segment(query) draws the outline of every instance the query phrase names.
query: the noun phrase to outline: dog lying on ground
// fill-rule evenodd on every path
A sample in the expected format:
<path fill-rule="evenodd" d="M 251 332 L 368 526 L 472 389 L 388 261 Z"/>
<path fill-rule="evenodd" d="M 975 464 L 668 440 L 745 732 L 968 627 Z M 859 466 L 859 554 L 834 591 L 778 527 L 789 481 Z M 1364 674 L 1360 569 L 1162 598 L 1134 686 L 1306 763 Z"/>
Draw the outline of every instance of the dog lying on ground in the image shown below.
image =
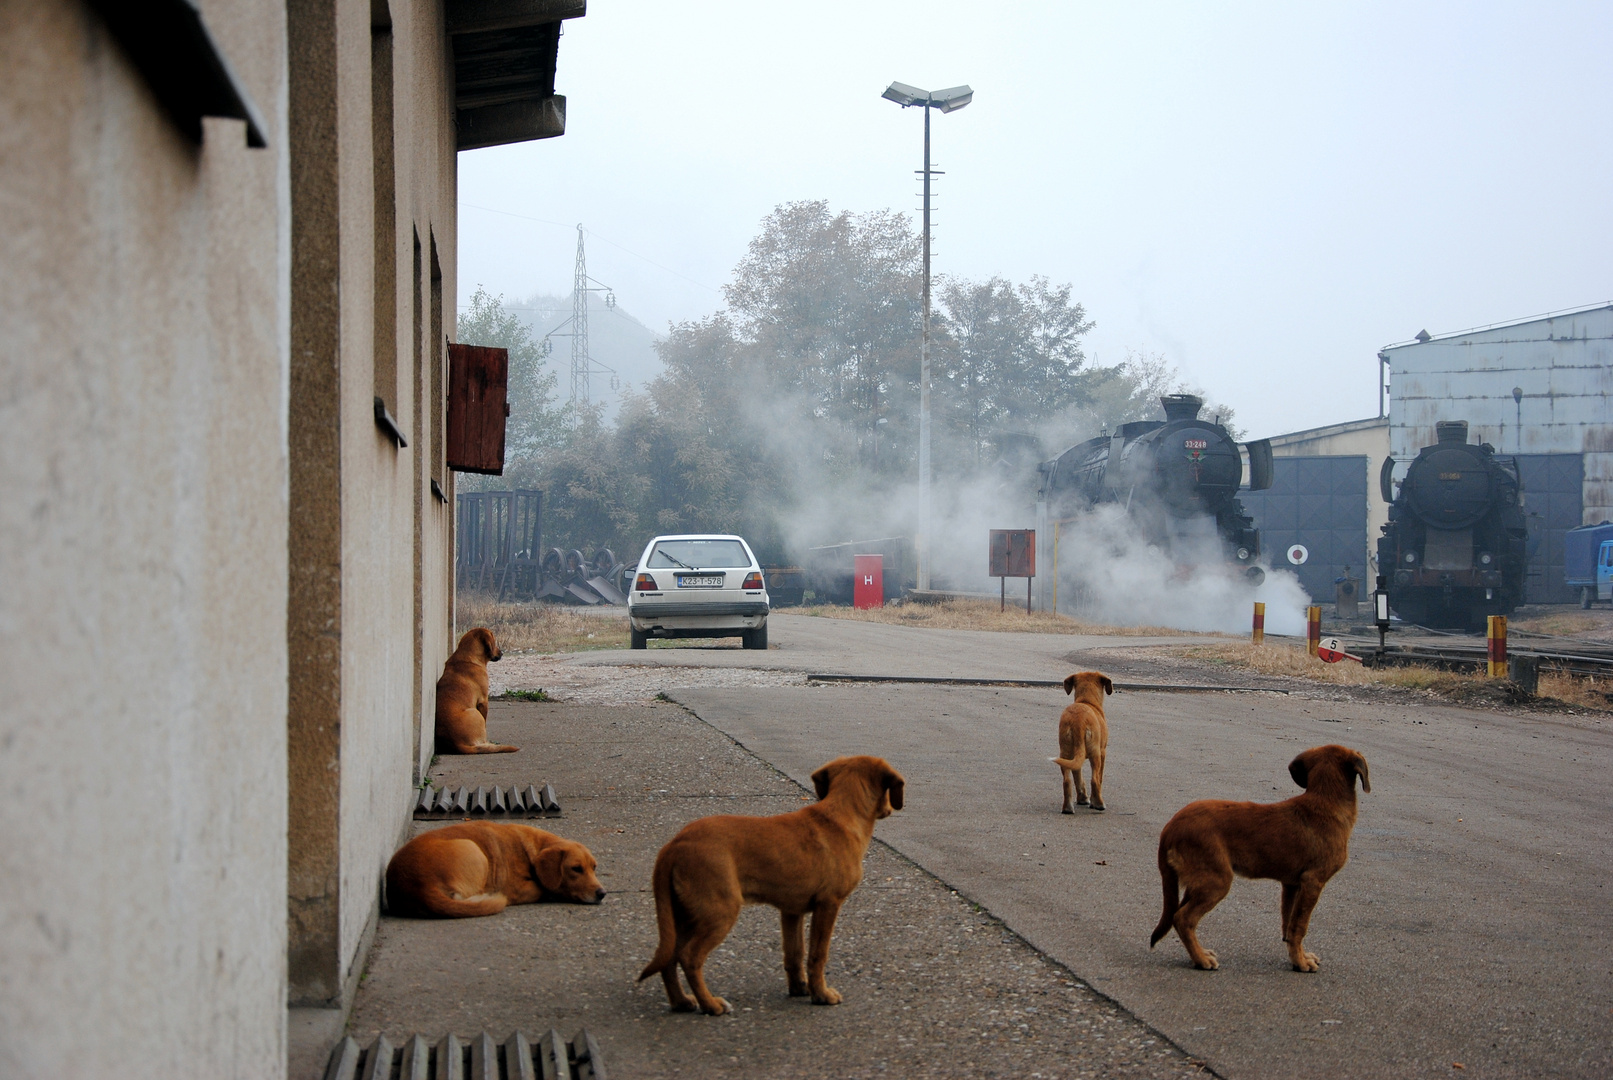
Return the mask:
<path fill-rule="evenodd" d="M 1107 675 L 1097 672 L 1080 672 L 1069 675 L 1063 682 L 1064 690 L 1075 699 L 1061 713 L 1059 725 L 1060 757 L 1048 759 L 1060 765 L 1063 782 L 1063 814 L 1074 814 L 1071 799 L 1073 786 L 1076 805 L 1088 805 L 1088 798 L 1081 771 L 1084 761 L 1090 760 L 1092 793 L 1090 803 L 1093 810 L 1100 811 L 1105 809 L 1102 797 L 1102 786 L 1108 736 L 1103 698 L 1113 692 L 1113 682 Z"/>
<path fill-rule="evenodd" d="M 455 651 L 448 659 L 436 686 L 435 749 L 438 754 L 471 754 L 516 752 L 518 747 L 489 743 L 486 733 L 489 697 L 488 662 L 500 660 L 502 655 L 491 630 L 476 627 L 463 635 Z"/>
<path fill-rule="evenodd" d="M 661 973 L 672 1010 L 720 1015 L 730 1010 L 728 1002 L 710 992 L 702 975 L 709 954 L 727 937 L 745 904 L 767 903 L 780 909 L 785 971 L 790 996 L 810 995 L 814 1004 L 837 1005 L 842 996 L 824 981 L 833 926 L 843 902 L 861 881 L 863 860 L 876 821 L 903 807 L 905 780 L 884 759 L 868 756 L 836 758 L 811 774 L 819 802 L 797 811 L 770 817 L 712 816 L 689 823 L 659 852 L 652 875 L 659 934 L 657 950 L 638 980 Z M 803 918 L 812 914 L 809 954 L 803 948 Z M 693 992 L 693 1000 L 682 990 L 676 973 L 680 965 Z"/>
<path fill-rule="evenodd" d="M 1359 776 L 1363 792 L 1371 792 L 1367 762 L 1360 753 L 1338 744 L 1305 750 L 1290 763 L 1289 772 L 1305 794 L 1274 804 L 1212 800 L 1194 801 L 1176 813 L 1162 831 L 1157 855 L 1165 902 L 1162 916 L 1150 939 L 1151 948 L 1174 926 L 1196 968 L 1216 969 L 1217 955 L 1201 946 L 1195 931 L 1199 921 L 1228 894 L 1234 876 L 1275 879 L 1281 883 L 1282 937 L 1296 971 L 1318 971 L 1318 957 L 1302 948 L 1310 917 L 1324 885 L 1347 862 L 1349 838 L 1357 815 L 1355 780 Z M 1178 901 L 1178 883 L 1185 890 Z"/>
<path fill-rule="evenodd" d="M 386 871 L 388 910 L 395 915 L 460 918 L 495 914 L 511 904 L 535 903 L 542 897 L 597 905 L 606 894 L 596 877 L 597 861 L 585 846 L 528 825 L 466 822 L 424 832 L 395 852 Z"/>

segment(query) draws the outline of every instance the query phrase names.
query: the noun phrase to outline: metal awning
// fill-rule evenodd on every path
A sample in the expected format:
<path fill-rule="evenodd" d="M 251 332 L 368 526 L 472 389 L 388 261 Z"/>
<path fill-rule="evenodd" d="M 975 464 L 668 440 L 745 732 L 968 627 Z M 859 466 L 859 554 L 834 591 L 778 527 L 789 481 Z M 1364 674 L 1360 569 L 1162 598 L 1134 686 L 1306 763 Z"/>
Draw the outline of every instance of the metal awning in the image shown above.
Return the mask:
<path fill-rule="evenodd" d="M 454 51 L 458 151 L 559 136 L 565 131 L 565 98 L 553 92 L 562 20 L 585 16 L 587 0 L 449 0 L 445 13 Z"/>

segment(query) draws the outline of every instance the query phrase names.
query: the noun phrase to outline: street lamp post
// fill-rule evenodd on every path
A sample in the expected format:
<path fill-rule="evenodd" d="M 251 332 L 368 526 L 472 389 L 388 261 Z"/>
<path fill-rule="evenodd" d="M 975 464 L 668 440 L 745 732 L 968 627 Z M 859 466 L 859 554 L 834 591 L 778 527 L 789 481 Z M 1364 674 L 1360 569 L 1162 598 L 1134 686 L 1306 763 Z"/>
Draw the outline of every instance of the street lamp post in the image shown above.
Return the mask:
<path fill-rule="evenodd" d="M 930 271 L 930 195 L 932 171 L 930 164 L 930 110 L 935 107 L 946 113 L 963 108 L 973 99 L 971 87 L 963 85 L 931 93 L 894 81 L 881 96 L 904 107 L 921 106 L 924 112 L 922 241 L 923 259 L 919 470 L 920 482 L 920 508 L 917 589 L 930 590 L 931 513 L 930 419 L 931 415 L 930 367 L 929 353 L 931 276 Z"/>

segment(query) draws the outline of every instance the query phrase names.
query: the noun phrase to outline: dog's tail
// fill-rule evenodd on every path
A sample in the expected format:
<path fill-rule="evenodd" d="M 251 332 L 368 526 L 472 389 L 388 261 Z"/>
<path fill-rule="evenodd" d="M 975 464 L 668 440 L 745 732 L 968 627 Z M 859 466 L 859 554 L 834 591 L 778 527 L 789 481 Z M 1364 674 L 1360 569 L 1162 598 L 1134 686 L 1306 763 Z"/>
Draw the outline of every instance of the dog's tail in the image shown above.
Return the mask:
<path fill-rule="evenodd" d="M 642 981 L 652 975 L 662 972 L 674 962 L 676 945 L 676 928 L 673 907 L 673 888 L 671 860 L 658 858 L 654 868 L 652 880 L 656 909 L 659 938 L 655 954 L 637 978 Z"/>
<path fill-rule="evenodd" d="M 1050 757 L 1048 760 L 1058 765 L 1062 768 L 1075 771 L 1079 771 L 1082 766 L 1082 762 L 1071 759 L 1064 759 L 1056 757 Z"/>
<path fill-rule="evenodd" d="M 450 918 L 466 918 L 492 915 L 503 911 L 508 905 L 508 899 L 502 894 L 484 894 L 480 896 L 462 899 L 456 898 L 445 889 L 434 889 L 422 898 L 415 913 Z"/>
<path fill-rule="evenodd" d="M 1163 902 L 1163 912 L 1159 923 L 1154 930 L 1150 939 L 1151 949 L 1169 932 L 1173 925 L 1175 915 L 1179 906 L 1179 883 L 1177 869 L 1171 864 L 1167 850 L 1162 843 L 1159 855 L 1159 868 L 1162 880 Z"/>

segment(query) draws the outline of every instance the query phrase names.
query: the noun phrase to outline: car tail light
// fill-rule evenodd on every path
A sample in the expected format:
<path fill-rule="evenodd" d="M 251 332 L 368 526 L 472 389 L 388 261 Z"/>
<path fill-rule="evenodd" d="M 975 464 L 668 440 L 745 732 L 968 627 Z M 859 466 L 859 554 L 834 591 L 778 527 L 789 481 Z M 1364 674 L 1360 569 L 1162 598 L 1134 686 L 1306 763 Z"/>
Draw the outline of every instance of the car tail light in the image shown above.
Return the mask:
<path fill-rule="evenodd" d="M 635 588 L 636 591 L 657 591 L 658 587 L 653 576 L 646 573 L 640 573 L 637 577 Z"/>
<path fill-rule="evenodd" d="M 763 588 L 763 579 L 760 572 L 751 572 L 745 578 L 741 588 L 748 590 L 758 590 Z"/>

